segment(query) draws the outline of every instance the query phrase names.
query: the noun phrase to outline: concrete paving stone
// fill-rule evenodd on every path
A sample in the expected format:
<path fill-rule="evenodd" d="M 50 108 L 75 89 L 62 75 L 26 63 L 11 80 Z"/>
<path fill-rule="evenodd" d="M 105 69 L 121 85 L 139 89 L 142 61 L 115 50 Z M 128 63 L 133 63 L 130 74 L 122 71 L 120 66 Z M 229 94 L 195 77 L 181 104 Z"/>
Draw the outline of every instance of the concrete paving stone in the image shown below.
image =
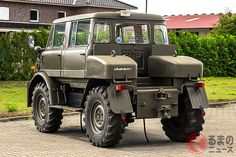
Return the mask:
<path fill-rule="evenodd" d="M 162 130 L 162 126 L 159 119 L 149 119 L 146 121 L 148 138 L 150 139 L 150 143 L 147 143 L 143 132 L 143 125 L 142 120 L 137 120 L 126 128 L 122 139 L 119 145 L 111 148 L 98 148 L 92 145 L 84 133 L 82 133 L 79 124 L 79 115 L 74 115 L 70 116 L 66 116 L 63 120 L 63 124 L 58 132 L 53 134 L 45 134 L 37 131 L 32 120 L 4 122 L 0 122 L 0 157 L 38 157 L 52 157 L 79 157 L 95 157 L 99 156 L 106 157 L 116 157 L 120 156 L 124 157 L 128 156 L 143 157 L 154 157 L 158 156 L 179 157 L 177 156 L 184 157 L 195 156 L 197 155 L 188 151 L 186 143 L 178 143 L 172 142 L 167 138 Z M 221 135 L 226 136 L 234 136 L 234 144 L 232 145 L 234 153 L 229 153 L 225 152 L 219 153 L 209 153 L 209 145 L 203 153 L 197 156 L 205 156 L 209 157 L 214 156 L 214 157 L 221 156 L 227 157 L 236 156 L 236 147 L 235 143 L 236 137 L 236 104 L 232 104 L 230 105 L 226 105 L 219 108 L 210 108 L 206 109 L 204 129 L 201 133 L 203 135 L 207 138 L 211 135 L 217 136 Z M 216 146 L 216 147 L 221 149 L 224 146 Z"/>

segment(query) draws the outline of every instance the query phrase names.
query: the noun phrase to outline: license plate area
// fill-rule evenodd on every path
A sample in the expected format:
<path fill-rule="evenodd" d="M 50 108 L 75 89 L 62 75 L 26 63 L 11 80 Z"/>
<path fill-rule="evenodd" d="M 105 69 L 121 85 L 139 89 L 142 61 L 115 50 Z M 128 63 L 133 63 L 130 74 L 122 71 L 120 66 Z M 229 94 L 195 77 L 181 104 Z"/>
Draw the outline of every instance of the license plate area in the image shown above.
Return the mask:
<path fill-rule="evenodd" d="M 166 111 L 171 116 L 178 116 L 178 90 L 176 89 L 146 89 L 144 90 L 138 90 L 137 95 L 137 110 L 136 117 L 137 119 L 146 118 L 156 118 L 161 117 L 162 113 Z"/>

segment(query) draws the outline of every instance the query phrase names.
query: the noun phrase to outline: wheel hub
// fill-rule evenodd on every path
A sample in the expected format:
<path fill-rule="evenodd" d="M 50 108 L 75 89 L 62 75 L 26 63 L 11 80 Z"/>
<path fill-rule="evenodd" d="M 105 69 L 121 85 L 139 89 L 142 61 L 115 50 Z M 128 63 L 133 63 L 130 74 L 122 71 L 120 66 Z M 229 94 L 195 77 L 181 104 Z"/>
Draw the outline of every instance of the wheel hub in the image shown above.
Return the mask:
<path fill-rule="evenodd" d="M 93 109 L 92 114 L 92 126 L 95 132 L 100 133 L 101 133 L 104 127 L 104 118 L 105 120 L 104 114 L 105 116 L 104 111 L 104 109 L 100 102 L 96 102 Z"/>
<path fill-rule="evenodd" d="M 46 112 L 47 108 L 46 106 L 46 102 L 45 98 L 41 95 L 38 100 L 38 115 L 41 120 L 45 120 L 46 116 Z"/>

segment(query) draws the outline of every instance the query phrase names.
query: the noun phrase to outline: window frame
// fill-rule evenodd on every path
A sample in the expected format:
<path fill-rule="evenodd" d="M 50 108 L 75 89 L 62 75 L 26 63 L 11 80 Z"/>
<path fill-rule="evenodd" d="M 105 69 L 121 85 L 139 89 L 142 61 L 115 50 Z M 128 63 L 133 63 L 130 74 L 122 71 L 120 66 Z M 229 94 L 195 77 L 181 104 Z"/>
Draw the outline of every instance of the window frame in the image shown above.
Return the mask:
<path fill-rule="evenodd" d="M 69 21 L 71 22 L 70 27 L 69 35 L 68 48 L 69 48 L 84 47 L 89 45 L 89 41 L 91 34 L 91 26 L 92 22 L 91 19 L 87 19 L 83 20 L 79 20 Z M 87 38 L 87 44 L 76 44 L 77 40 L 77 36 L 79 23 L 84 22 L 84 21 L 88 21 L 89 23 L 89 28 L 88 26 L 89 30 Z M 73 22 L 76 22 L 77 23 L 76 30 L 76 38 L 75 45 L 71 46 L 70 47 L 71 39 L 71 34 Z"/>
<path fill-rule="evenodd" d="M 39 22 L 39 10 L 37 9 L 30 9 L 30 22 Z M 31 20 L 31 11 L 36 11 L 37 13 L 37 20 Z"/>
<path fill-rule="evenodd" d="M 149 45 L 151 42 L 152 28 L 150 23 L 141 22 L 143 23 L 135 22 L 122 22 L 122 23 L 126 24 L 124 23 L 128 24 L 132 24 L 136 25 L 134 24 L 147 25 L 148 27 L 148 43 L 117 43 L 115 44 L 124 45 Z M 115 37 L 114 38 L 116 39 L 117 32 L 116 29 L 116 25 L 120 23 L 115 23 Z"/>
<path fill-rule="evenodd" d="M 57 16 L 58 14 L 57 18 L 59 19 L 59 13 L 64 13 L 64 17 L 60 17 L 60 18 L 64 18 L 68 16 L 67 15 L 66 13 L 68 12 L 64 11 L 58 11 L 57 14 L 58 12 Z"/>
<path fill-rule="evenodd" d="M 52 25 L 51 26 L 51 27 L 48 38 L 46 46 L 47 51 L 49 49 L 52 49 L 53 45 L 54 35 L 55 28 L 55 24 L 54 24 Z M 51 38 L 51 41 L 48 40 Z M 51 42 L 51 44 L 48 43 Z"/>
<path fill-rule="evenodd" d="M 112 24 L 110 22 L 106 21 L 96 21 L 93 25 L 92 33 L 92 37 L 91 40 L 92 38 L 92 43 L 95 44 L 110 44 L 112 40 Z M 94 42 L 94 38 L 95 28 L 96 24 L 103 24 L 104 23 L 109 25 L 109 41 L 105 43 Z"/>

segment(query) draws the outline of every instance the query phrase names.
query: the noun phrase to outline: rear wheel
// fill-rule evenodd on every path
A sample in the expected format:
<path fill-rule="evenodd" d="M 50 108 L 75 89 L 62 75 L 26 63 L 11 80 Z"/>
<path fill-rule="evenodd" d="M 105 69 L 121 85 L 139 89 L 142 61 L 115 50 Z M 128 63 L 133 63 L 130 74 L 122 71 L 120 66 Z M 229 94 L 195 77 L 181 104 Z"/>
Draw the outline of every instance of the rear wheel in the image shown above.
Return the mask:
<path fill-rule="evenodd" d="M 119 143 L 120 139 L 122 138 L 122 134 L 124 131 L 124 127 L 123 123 L 121 119 L 121 115 L 113 113 L 110 107 L 110 104 L 107 95 L 106 88 L 104 87 L 97 87 L 92 89 L 87 97 L 87 99 L 85 103 L 85 120 L 86 134 L 92 144 L 101 147 L 108 147 L 113 146 Z"/>
<path fill-rule="evenodd" d="M 161 122 L 163 125 L 163 130 L 164 130 L 167 137 L 169 137 L 170 140 L 178 142 L 187 142 L 187 141 L 191 135 L 191 139 L 193 140 L 198 136 L 200 135 L 200 131 L 204 130 L 203 129 L 202 127 L 204 123 L 205 122 L 203 117 L 204 115 L 204 110 L 202 109 L 192 109 L 191 103 L 189 97 L 187 96 L 183 97 L 179 97 L 182 98 L 182 102 L 179 105 L 179 116 L 177 117 L 173 117 L 169 119 L 162 119 Z"/>
<path fill-rule="evenodd" d="M 35 124 L 37 128 L 40 132 L 51 133 L 57 131 L 62 123 L 61 121 L 63 117 L 62 115 L 63 111 L 62 109 L 49 108 L 49 92 L 47 87 L 46 84 L 41 82 L 35 86 L 35 88 L 33 92 L 32 100 L 33 114 L 33 118 L 35 122 Z"/>

